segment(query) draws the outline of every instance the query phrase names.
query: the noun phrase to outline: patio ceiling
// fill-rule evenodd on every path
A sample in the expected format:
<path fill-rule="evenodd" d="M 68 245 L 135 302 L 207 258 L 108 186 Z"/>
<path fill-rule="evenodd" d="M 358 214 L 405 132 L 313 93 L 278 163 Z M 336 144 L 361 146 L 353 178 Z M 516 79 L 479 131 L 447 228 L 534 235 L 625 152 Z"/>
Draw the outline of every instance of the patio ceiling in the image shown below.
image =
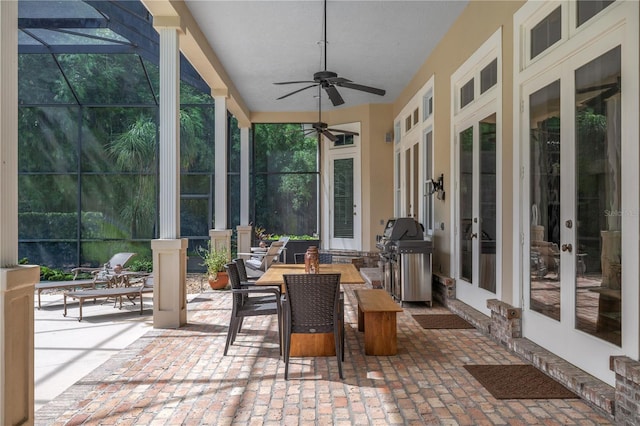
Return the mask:
<path fill-rule="evenodd" d="M 278 86 L 273 82 L 297 80 L 312 80 L 313 74 L 324 67 L 321 49 L 323 14 L 323 2 L 316 0 L 290 1 L 219 1 L 185 0 L 187 6 L 248 109 L 253 112 L 270 112 L 313 111 L 318 109 L 317 88 L 309 89 L 281 100 L 277 97 L 306 86 L 302 84 Z M 373 103 L 393 103 L 411 80 L 437 44 L 467 4 L 467 1 L 438 0 L 428 1 L 368 1 L 332 0 L 327 3 L 327 69 L 356 83 L 386 89 L 384 97 L 344 88 L 339 89 L 346 104 L 334 108 L 323 90 L 322 101 L 323 110 Z"/>

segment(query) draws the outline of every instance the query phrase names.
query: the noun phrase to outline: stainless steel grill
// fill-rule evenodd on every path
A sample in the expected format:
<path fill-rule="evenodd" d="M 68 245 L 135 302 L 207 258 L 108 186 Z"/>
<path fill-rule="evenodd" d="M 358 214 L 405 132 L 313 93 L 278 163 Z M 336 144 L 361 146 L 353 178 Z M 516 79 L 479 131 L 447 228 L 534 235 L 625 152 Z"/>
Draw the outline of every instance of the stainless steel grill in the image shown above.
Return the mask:
<path fill-rule="evenodd" d="M 431 257 L 433 249 L 432 242 L 424 239 L 423 226 L 412 218 L 395 218 L 388 221 L 383 235 L 377 237 L 377 247 L 380 251 L 380 257 L 383 269 L 384 288 L 400 302 L 427 302 L 432 305 L 432 286 Z"/>

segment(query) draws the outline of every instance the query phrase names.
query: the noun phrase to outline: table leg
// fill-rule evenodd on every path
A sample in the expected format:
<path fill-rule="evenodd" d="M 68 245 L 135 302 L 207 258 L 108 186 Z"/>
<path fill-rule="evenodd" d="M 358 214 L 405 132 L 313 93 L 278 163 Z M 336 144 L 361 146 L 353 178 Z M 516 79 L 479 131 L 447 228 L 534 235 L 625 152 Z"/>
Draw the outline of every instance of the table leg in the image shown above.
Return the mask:
<path fill-rule="evenodd" d="M 63 316 L 66 317 L 67 313 L 67 296 L 65 292 L 63 295 L 63 299 L 64 309 Z"/>
<path fill-rule="evenodd" d="M 79 322 L 83 321 L 82 320 L 82 314 L 83 300 L 81 297 L 79 300 Z"/>

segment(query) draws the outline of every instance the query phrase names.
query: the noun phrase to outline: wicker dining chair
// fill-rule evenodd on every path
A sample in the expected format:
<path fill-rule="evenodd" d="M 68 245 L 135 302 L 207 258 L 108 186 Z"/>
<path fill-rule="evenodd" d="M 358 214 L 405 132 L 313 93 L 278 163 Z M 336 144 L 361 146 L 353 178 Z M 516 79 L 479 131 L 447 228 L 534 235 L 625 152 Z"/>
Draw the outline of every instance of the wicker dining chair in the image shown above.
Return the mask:
<path fill-rule="evenodd" d="M 248 276 L 244 259 L 240 258 L 236 258 L 232 260 L 236 265 L 240 280 L 242 285 L 253 285 L 257 279 L 257 277 L 253 277 L 249 278 Z"/>
<path fill-rule="evenodd" d="M 283 310 L 283 327 L 284 343 L 285 379 L 288 379 L 288 371 L 292 333 L 310 334 L 321 333 L 334 333 L 335 352 L 338 363 L 339 377 L 343 378 L 342 364 L 344 347 L 344 327 L 340 303 L 340 274 L 283 274 L 286 294 Z"/>
<path fill-rule="evenodd" d="M 247 288 L 242 286 L 238 272 L 236 263 L 229 263 L 225 265 L 231 285 L 232 299 L 232 309 L 225 347 L 224 354 L 226 357 L 229 346 L 233 344 L 242 327 L 244 317 L 257 316 L 276 315 L 278 323 L 278 346 L 282 355 L 282 326 L 281 301 L 281 293 L 279 289 L 274 287 L 258 287 Z"/>
<path fill-rule="evenodd" d="M 322 264 L 329 264 L 333 263 L 333 257 L 332 253 L 320 252 L 319 255 L 319 263 Z M 294 256 L 294 263 L 297 264 L 304 264 L 305 262 L 305 257 L 306 253 L 295 253 Z"/>

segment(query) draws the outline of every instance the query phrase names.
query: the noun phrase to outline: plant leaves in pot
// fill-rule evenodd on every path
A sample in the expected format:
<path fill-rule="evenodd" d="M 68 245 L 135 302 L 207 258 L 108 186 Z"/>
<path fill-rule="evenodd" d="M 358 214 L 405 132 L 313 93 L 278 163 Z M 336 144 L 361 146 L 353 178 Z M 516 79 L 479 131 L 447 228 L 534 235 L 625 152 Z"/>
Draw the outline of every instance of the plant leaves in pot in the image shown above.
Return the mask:
<path fill-rule="evenodd" d="M 212 289 L 225 289 L 228 285 L 228 277 L 224 265 L 229 262 L 229 256 L 227 248 L 215 249 L 211 248 L 211 243 L 209 240 L 207 249 L 200 246 L 197 249 L 198 254 L 202 259 L 201 265 L 207 268 L 208 281 Z"/>

